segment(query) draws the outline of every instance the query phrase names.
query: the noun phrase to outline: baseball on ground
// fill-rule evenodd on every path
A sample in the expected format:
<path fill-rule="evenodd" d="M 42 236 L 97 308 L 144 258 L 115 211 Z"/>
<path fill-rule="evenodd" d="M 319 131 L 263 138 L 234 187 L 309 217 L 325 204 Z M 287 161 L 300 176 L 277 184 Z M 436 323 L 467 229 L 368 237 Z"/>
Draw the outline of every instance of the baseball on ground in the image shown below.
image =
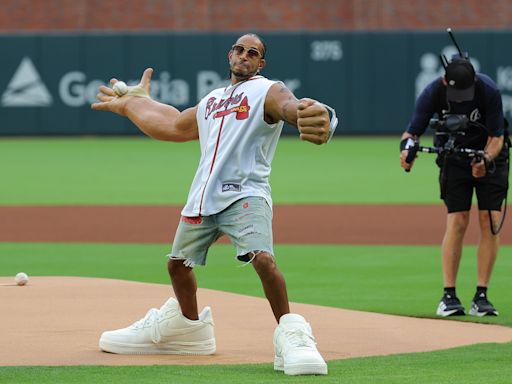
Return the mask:
<path fill-rule="evenodd" d="M 14 279 L 16 284 L 20 286 L 26 285 L 28 282 L 28 276 L 27 274 L 23 272 L 20 272 L 16 274 L 15 279 Z"/>
<path fill-rule="evenodd" d="M 118 81 L 113 85 L 113 89 L 116 95 L 120 97 L 121 96 L 122 96 L 128 92 L 128 87 L 126 83 L 122 81 Z"/>

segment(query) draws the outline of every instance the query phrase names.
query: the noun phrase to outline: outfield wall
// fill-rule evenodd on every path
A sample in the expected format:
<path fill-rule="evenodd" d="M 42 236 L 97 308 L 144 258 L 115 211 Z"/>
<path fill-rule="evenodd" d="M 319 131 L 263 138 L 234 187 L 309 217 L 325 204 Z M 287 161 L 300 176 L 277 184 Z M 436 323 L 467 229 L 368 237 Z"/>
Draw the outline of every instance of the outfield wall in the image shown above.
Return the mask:
<path fill-rule="evenodd" d="M 113 76 L 135 84 L 145 67 L 151 66 L 155 69 L 152 93 L 153 98 L 181 109 L 194 105 L 211 89 L 225 84 L 227 73 L 227 52 L 239 33 L 172 33 L 118 34 L 98 33 L 94 34 L 78 34 L 0 35 L 0 49 L 3 55 L 0 65 L 0 135 L 41 135 L 138 134 L 137 129 L 128 121 L 112 114 L 89 110 L 99 87 Z M 403 131 L 418 93 L 425 84 L 443 72 L 437 56 L 441 52 L 449 56 L 455 51 L 446 32 L 380 32 L 376 33 L 334 32 L 330 33 L 263 33 L 268 46 L 268 64 L 263 73 L 269 77 L 283 80 L 298 97 L 313 97 L 335 107 L 341 117 L 340 134 L 394 134 Z M 512 120 L 512 53 L 507 48 L 512 36 L 512 32 L 491 31 L 487 32 L 456 32 L 459 43 L 469 52 L 475 66 L 495 79 L 503 94 L 504 109 L 508 118 Z"/>
<path fill-rule="evenodd" d="M 467 29 L 484 31 L 488 29 L 510 29 L 512 16 L 512 0 L 436 0 L 432 1 L 418 0 L 276 0 L 249 0 L 241 2 L 229 0 L 158 0 L 116 0 L 100 1 L 84 0 L 80 1 L 60 0 L 45 1 L 37 0 L 1 0 L 0 5 L 0 32 L 73 31 L 138 31 L 225 32 L 248 31 L 331 31 L 440 30 L 450 26 L 458 30 Z"/>

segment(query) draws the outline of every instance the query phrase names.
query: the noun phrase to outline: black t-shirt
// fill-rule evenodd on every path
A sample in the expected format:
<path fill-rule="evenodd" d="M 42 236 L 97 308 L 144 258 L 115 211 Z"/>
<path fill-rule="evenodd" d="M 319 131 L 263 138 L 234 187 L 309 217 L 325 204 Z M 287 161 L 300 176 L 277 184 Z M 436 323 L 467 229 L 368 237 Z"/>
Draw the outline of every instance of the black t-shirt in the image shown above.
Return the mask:
<path fill-rule="evenodd" d="M 436 117 L 440 119 L 447 114 L 466 115 L 469 121 L 465 130 L 458 130 L 456 134 L 452 133 L 451 137 L 455 137 L 455 147 L 477 149 L 484 149 L 487 142 L 488 136 L 497 137 L 504 135 L 504 119 L 501 95 L 494 81 L 485 74 L 478 73 L 475 88 L 474 100 L 462 102 L 448 102 L 446 96 L 446 87 L 443 83 L 441 78 L 436 79 L 425 88 L 417 99 L 415 110 L 406 131 L 416 136 L 421 136 L 429 126 L 430 119 Z M 434 145 L 443 146 L 451 135 L 435 135 Z M 506 160 L 507 152 L 505 145 L 496 161 L 500 162 Z M 460 162 L 468 163 L 472 160 L 466 156 L 456 156 Z M 446 133 L 446 129 L 441 128 L 436 130 L 437 133 Z"/>

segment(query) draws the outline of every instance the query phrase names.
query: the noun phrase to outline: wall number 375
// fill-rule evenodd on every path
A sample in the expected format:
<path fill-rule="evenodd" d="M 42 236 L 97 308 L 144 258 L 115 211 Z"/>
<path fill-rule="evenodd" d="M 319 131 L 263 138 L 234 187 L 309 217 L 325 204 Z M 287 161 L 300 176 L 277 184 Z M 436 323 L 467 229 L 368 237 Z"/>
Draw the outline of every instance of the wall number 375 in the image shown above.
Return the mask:
<path fill-rule="evenodd" d="M 342 59 L 343 55 L 342 45 L 341 41 L 337 40 L 316 40 L 311 43 L 311 59 L 314 61 L 338 61 Z"/>

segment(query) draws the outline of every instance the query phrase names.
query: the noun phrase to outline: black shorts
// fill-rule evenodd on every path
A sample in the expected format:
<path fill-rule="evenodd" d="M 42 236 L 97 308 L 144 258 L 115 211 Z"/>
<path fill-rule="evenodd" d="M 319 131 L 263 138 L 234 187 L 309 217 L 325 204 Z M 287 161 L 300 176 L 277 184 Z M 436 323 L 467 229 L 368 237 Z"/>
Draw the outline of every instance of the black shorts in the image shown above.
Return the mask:
<path fill-rule="evenodd" d="M 496 165 L 496 169 L 493 173 L 488 172 L 486 176 L 479 178 L 474 178 L 472 175 L 471 166 L 448 162 L 440 169 L 439 181 L 440 185 L 441 197 L 450 213 L 454 212 L 469 211 L 471 207 L 473 192 L 475 189 L 477 198 L 478 206 L 478 210 L 485 210 L 500 211 L 503 201 L 506 197 L 508 189 L 508 164 L 502 164 Z"/>

